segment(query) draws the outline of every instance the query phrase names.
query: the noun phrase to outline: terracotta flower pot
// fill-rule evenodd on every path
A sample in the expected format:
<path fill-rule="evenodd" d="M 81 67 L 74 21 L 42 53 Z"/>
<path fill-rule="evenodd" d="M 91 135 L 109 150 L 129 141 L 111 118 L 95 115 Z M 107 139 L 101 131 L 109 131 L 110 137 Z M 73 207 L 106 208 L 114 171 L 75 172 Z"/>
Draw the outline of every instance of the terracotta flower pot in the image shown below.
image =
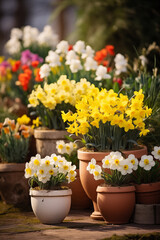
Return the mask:
<path fill-rule="evenodd" d="M 101 162 L 104 157 L 110 153 L 111 152 L 98 152 L 84 151 L 83 149 L 79 149 L 78 152 L 79 163 L 80 179 L 83 187 L 86 193 L 93 203 L 94 211 L 91 215 L 92 218 L 99 220 L 103 219 L 101 215 L 97 206 L 97 197 L 96 190 L 97 186 L 104 182 L 101 180 L 95 181 L 93 175 L 88 172 L 86 168 L 87 168 L 88 164 L 92 158 L 95 158 L 97 162 L 97 164 L 101 166 L 102 164 L 102 162 Z M 123 151 L 123 153 L 125 156 L 126 157 L 131 154 L 133 154 L 139 159 L 142 155 L 147 154 L 147 149 L 144 145 L 143 148 L 141 145 L 141 148 L 136 150 L 128 151 Z"/>
<path fill-rule="evenodd" d="M 65 135 L 69 135 L 67 131 L 61 130 L 49 130 L 35 129 L 34 132 L 34 136 L 36 140 L 36 147 L 37 153 L 39 153 L 40 154 L 42 158 L 48 155 L 49 156 L 54 153 L 57 154 L 58 154 L 56 147 L 56 141 L 62 140 L 66 140 Z"/>
<path fill-rule="evenodd" d="M 105 221 L 110 224 L 123 224 L 128 223 L 133 213 L 135 205 L 135 186 L 113 187 L 105 185 L 103 186 L 98 186 L 97 189 L 97 201 L 98 207 Z"/>
<path fill-rule="evenodd" d="M 71 202 L 71 196 L 72 192 L 71 189 L 63 190 L 32 190 L 31 188 L 30 192 L 31 200 L 31 204 L 33 211 L 36 216 L 42 223 L 46 224 L 50 224 L 61 223 L 68 214 L 70 210 Z"/>
<path fill-rule="evenodd" d="M 29 188 L 28 181 L 24 176 L 25 163 L 0 163 L 0 193 L 2 200 L 8 204 L 14 205 L 18 207 L 29 207 L 30 205 L 30 201 L 28 193 L 29 193 Z"/>
<path fill-rule="evenodd" d="M 136 203 L 143 204 L 159 204 L 160 202 L 160 182 L 156 182 L 154 183 L 142 184 L 138 185 L 138 184 L 135 185 L 136 191 Z"/>
<path fill-rule="evenodd" d="M 77 174 L 76 179 L 75 181 L 68 184 L 68 187 L 72 190 L 71 203 L 71 209 L 78 210 L 83 210 L 91 208 L 92 204 L 92 202 L 91 200 L 87 195 L 82 186 L 80 179 L 79 173 L 79 169 L 76 170 Z"/>

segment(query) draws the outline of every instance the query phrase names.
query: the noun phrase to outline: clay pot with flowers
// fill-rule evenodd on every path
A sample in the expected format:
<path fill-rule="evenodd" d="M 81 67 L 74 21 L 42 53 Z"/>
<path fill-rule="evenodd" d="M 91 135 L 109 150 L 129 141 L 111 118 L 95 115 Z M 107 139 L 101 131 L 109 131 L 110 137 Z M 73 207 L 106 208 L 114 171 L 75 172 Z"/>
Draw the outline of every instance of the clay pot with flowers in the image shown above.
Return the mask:
<path fill-rule="evenodd" d="M 68 132 L 76 135 L 81 134 L 83 135 L 84 148 L 78 150 L 78 157 L 80 161 L 80 178 L 83 186 L 88 196 L 92 199 L 95 211 L 91 216 L 97 219 L 99 218 L 99 210 L 97 206 L 97 200 L 96 189 L 99 184 L 102 183 L 102 180 L 95 181 L 92 175 L 90 175 L 86 169 L 89 161 L 94 157 L 100 166 L 103 158 L 112 151 L 121 151 L 125 157 L 132 153 L 138 158 L 147 153 L 147 147 L 137 145 L 137 139 L 141 136 L 146 134 L 150 131 L 145 128 L 145 124 L 144 119 L 150 117 L 152 110 L 145 106 L 143 102 L 144 96 L 141 89 L 139 92 L 134 92 L 134 96 L 130 99 L 125 95 L 116 93 L 112 90 L 107 91 L 106 89 L 99 90 L 99 89 L 93 86 L 87 93 L 76 105 L 76 111 L 74 114 L 70 112 L 61 114 L 64 121 L 68 121 L 69 125 L 67 129 Z"/>
<path fill-rule="evenodd" d="M 70 111 L 75 112 L 75 107 L 76 101 L 80 99 L 84 93 L 85 96 L 87 90 L 91 84 L 85 79 L 80 79 L 80 82 L 75 82 L 74 80 L 70 80 L 63 74 L 56 83 L 47 84 L 46 82 L 43 87 L 39 86 L 34 90 L 32 92 L 29 97 L 29 101 L 32 113 L 34 112 L 38 118 L 41 123 L 41 127 L 34 129 L 34 136 L 36 140 L 36 144 L 37 152 L 43 157 L 52 154 L 53 152 L 57 153 L 56 145 L 56 141 L 61 140 L 66 140 L 65 135 L 69 135 L 65 129 L 68 123 L 64 123 L 61 116 L 61 111 L 66 111 L 64 112 Z"/>
<path fill-rule="evenodd" d="M 31 204 L 33 211 L 36 216 L 42 223 L 46 224 L 50 224 L 61 223 L 70 211 L 72 190 L 66 186 L 67 184 L 74 181 L 76 178 L 76 166 L 74 165 L 63 157 L 59 155 L 53 154 L 44 158 L 43 159 L 38 153 L 35 157 L 31 157 L 29 163 L 26 163 L 25 172 L 25 177 L 29 178 L 30 192 L 31 200 Z"/>
<path fill-rule="evenodd" d="M 0 166 L 0 193 L 2 200 L 9 204 L 15 205 L 19 207 L 23 207 L 28 205 L 29 201 L 28 194 L 28 185 L 23 173 L 24 173 L 25 163 L 27 160 L 27 156 L 29 151 L 30 137 L 32 133 L 31 128 L 26 125 L 21 124 L 17 121 L 6 118 L 4 122 L 0 124 L 0 157 L 1 161 Z"/>
<path fill-rule="evenodd" d="M 143 155 L 138 163 L 138 166 L 136 170 L 133 175 L 133 182 L 135 183 L 136 193 L 136 203 L 139 204 L 159 204 L 160 202 L 160 161 L 159 163 L 160 157 L 160 147 L 156 145 L 150 155 Z"/>
<path fill-rule="evenodd" d="M 125 159 L 120 152 L 116 151 L 117 152 L 112 152 L 108 155 L 105 156 L 102 160 L 102 167 L 96 163 L 95 158 L 92 158 L 87 167 L 90 174 L 93 174 L 95 180 L 103 179 L 104 183 L 98 186 L 96 190 L 97 192 L 97 204 L 100 211 L 105 221 L 110 224 L 121 224 L 128 223 L 133 213 L 135 205 L 135 186 L 131 182 L 131 175 L 135 167 L 134 160 L 135 158 L 130 155 Z"/>

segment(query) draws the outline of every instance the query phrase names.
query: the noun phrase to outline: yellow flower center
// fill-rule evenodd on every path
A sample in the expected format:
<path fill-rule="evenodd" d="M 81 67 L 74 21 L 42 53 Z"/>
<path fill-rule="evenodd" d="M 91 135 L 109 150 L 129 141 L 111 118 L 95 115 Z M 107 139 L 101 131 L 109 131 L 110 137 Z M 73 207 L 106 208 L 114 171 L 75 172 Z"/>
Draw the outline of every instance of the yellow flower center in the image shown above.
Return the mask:
<path fill-rule="evenodd" d="M 40 164 L 39 160 L 37 159 L 34 160 L 34 165 L 35 165 L 39 166 Z"/>
<path fill-rule="evenodd" d="M 144 164 L 147 165 L 149 164 L 149 160 L 148 159 L 144 159 Z"/>
<path fill-rule="evenodd" d="M 94 164 L 90 164 L 90 169 L 95 169 L 95 165 Z"/>
<path fill-rule="evenodd" d="M 109 160 L 105 160 L 105 164 L 108 165 L 109 164 Z"/>
<path fill-rule="evenodd" d="M 68 170 L 68 166 L 66 165 L 63 166 L 64 170 Z"/>
<path fill-rule="evenodd" d="M 29 168 L 27 168 L 26 171 L 27 174 L 31 175 L 31 169 Z"/>
<path fill-rule="evenodd" d="M 49 170 L 49 174 L 52 175 L 54 174 L 54 172 L 51 168 L 51 170 Z"/>
<path fill-rule="evenodd" d="M 159 149 L 157 153 L 158 153 L 159 156 L 160 154 L 160 150 Z"/>
<path fill-rule="evenodd" d="M 128 165 L 124 165 L 123 168 L 126 170 L 128 170 Z"/>
<path fill-rule="evenodd" d="M 134 165 L 135 164 L 135 160 L 133 159 L 132 158 L 131 163 Z"/>
<path fill-rule="evenodd" d="M 73 175 L 70 179 L 71 183 L 72 182 L 76 179 L 75 178 Z"/>
<path fill-rule="evenodd" d="M 39 172 L 40 174 L 44 174 L 44 170 L 42 169 L 40 169 Z"/>
<path fill-rule="evenodd" d="M 61 144 L 59 144 L 58 147 L 59 149 L 63 149 L 63 145 Z"/>
<path fill-rule="evenodd" d="M 47 166 L 50 165 L 50 161 L 48 160 L 46 161 L 45 162 L 45 163 Z"/>
<path fill-rule="evenodd" d="M 73 175 L 74 174 L 74 170 L 70 170 L 70 174 Z"/>
<path fill-rule="evenodd" d="M 98 176 L 99 174 L 98 170 L 97 172 L 96 170 L 94 173 L 95 176 Z"/>
<path fill-rule="evenodd" d="M 55 155 L 53 158 L 54 161 L 57 161 L 57 157 Z"/>
<path fill-rule="evenodd" d="M 119 163 L 119 159 L 115 159 L 115 164 L 118 165 Z"/>

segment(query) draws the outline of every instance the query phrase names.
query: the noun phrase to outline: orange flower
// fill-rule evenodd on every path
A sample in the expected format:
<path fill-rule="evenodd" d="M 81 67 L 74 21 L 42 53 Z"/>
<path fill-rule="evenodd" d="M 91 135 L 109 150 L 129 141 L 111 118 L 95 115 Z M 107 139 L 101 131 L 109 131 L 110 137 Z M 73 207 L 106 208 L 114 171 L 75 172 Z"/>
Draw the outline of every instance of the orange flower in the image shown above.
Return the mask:
<path fill-rule="evenodd" d="M 13 135 L 16 139 L 20 139 L 20 134 L 18 133 L 16 133 Z"/>
<path fill-rule="evenodd" d="M 69 45 L 68 50 L 69 51 L 73 49 L 73 45 Z"/>
<path fill-rule="evenodd" d="M 34 61 L 31 63 L 32 67 L 36 68 L 39 64 L 39 61 Z"/>
<path fill-rule="evenodd" d="M 19 60 L 17 61 L 16 61 L 12 67 L 12 72 L 16 72 L 19 68 L 21 64 L 21 61 Z"/>
<path fill-rule="evenodd" d="M 2 129 L 3 125 L 3 123 L 0 123 L 0 129 Z"/>
<path fill-rule="evenodd" d="M 9 127 L 4 127 L 3 130 L 4 128 L 4 133 L 7 134 L 11 133 L 10 132 L 10 131 Z"/>
<path fill-rule="evenodd" d="M 30 68 L 27 69 L 27 67 L 24 71 L 24 73 L 28 74 L 30 77 L 32 74 L 32 72 Z"/>
<path fill-rule="evenodd" d="M 14 122 L 11 122 L 10 125 L 12 132 L 14 130 L 16 126 Z"/>
<path fill-rule="evenodd" d="M 114 46 L 112 45 L 106 45 L 106 47 L 105 47 L 107 51 L 107 53 L 108 53 L 112 56 L 116 55 L 115 54 L 114 50 Z"/>
<path fill-rule="evenodd" d="M 23 130 L 21 134 L 25 137 L 23 138 L 28 138 L 30 136 L 30 132 L 27 130 Z"/>
<path fill-rule="evenodd" d="M 103 66 L 108 66 L 109 62 L 110 61 L 105 60 L 102 62 Z"/>
<path fill-rule="evenodd" d="M 40 76 L 40 69 L 39 67 L 36 71 L 35 81 L 38 82 L 42 82 L 43 80 Z"/>
<path fill-rule="evenodd" d="M 27 66 L 26 64 L 22 66 L 22 70 L 24 71 L 24 70 L 29 68 L 28 65 Z"/>
<path fill-rule="evenodd" d="M 27 91 L 28 90 L 29 82 L 31 78 L 31 76 L 26 73 L 21 73 L 20 75 L 19 73 L 18 80 L 19 80 L 22 87 L 24 91 Z"/>

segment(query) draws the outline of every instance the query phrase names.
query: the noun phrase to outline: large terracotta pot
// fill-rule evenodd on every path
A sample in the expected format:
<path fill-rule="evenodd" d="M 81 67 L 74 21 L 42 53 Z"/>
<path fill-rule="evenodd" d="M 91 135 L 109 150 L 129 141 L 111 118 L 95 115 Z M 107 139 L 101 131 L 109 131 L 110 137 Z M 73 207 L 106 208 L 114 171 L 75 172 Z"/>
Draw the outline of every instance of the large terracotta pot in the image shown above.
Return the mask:
<path fill-rule="evenodd" d="M 138 184 L 135 185 L 136 191 L 136 203 L 143 204 L 159 204 L 160 202 L 160 182 L 156 182 L 154 183 L 142 184 L 138 185 Z"/>
<path fill-rule="evenodd" d="M 48 155 L 49 156 L 54 153 L 57 154 L 58 154 L 56 147 L 56 141 L 62 140 L 66 140 L 65 135 L 69 135 L 67 131 L 61 130 L 49 130 L 35 129 L 34 132 L 34 136 L 36 140 L 36 147 L 37 153 L 39 153 L 40 154 L 42 158 Z"/>
<path fill-rule="evenodd" d="M 37 190 L 31 189 L 30 192 L 31 200 L 31 204 L 33 211 L 36 216 L 42 223 L 47 224 L 52 224 L 61 223 L 68 214 L 70 210 L 71 202 L 71 196 L 72 192 L 71 189 L 61 190 Z"/>
<path fill-rule="evenodd" d="M 134 186 L 114 187 L 113 187 L 105 185 L 101 186 L 97 186 L 97 201 L 98 207 L 105 221 L 110 224 L 123 224 L 128 223 L 133 213 L 135 205 L 135 188 Z"/>
<path fill-rule="evenodd" d="M 30 206 L 30 201 L 28 193 L 29 193 L 29 188 L 28 181 L 24 176 L 25 163 L 0 163 L 0 194 L 2 199 L 5 203 L 14 205 L 18 207 L 25 207 L 25 208 Z"/>
<path fill-rule="evenodd" d="M 101 184 L 103 181 L 101 180 L 95 181 L 93 175 L 89 173 L 86 169 L 91 159 L 94 158 L 96 159 L 98 165 L 102 165 L 102 162 L 101 162 L 104 157 L 110 153 L 111 152 L 98 152 L 84 151 L 83 148 L 78 150 L 78 156 L 80 163 L 79 161 L 80 178 L 81 182 L 84 189 L 89 198 L 91 199 L 93 203 L 94 211 L 91 215 L 92 218 L 99 220 L 103 219 L 99 211 L 97 204 L 97 197 L 96 190 L 97 186 Z M 123 151 L 123 153 L 125 156 L 126 157 L 131 154 L 134 154 L 136 158 L 140 159 L 142 155 L 147 154 L 147 149 L 144 145 L 143 148 L 141 145 L 141 148 L 136 150 L 130 151 Z"/>
<path fill-rule="evenodd" d="M 79 169 L 76 170 L 77 174 L 76 179 L 75 181 L 68 184 L 68 187 L 71 188 L 72 192 L 71 201 L 71 209 L 76 210 L 83 210 L 91 208 L 92 204 L 92 202 L 91 200 L 87 195 L 82 186 L 80 179 L 79 173 Z"/>

